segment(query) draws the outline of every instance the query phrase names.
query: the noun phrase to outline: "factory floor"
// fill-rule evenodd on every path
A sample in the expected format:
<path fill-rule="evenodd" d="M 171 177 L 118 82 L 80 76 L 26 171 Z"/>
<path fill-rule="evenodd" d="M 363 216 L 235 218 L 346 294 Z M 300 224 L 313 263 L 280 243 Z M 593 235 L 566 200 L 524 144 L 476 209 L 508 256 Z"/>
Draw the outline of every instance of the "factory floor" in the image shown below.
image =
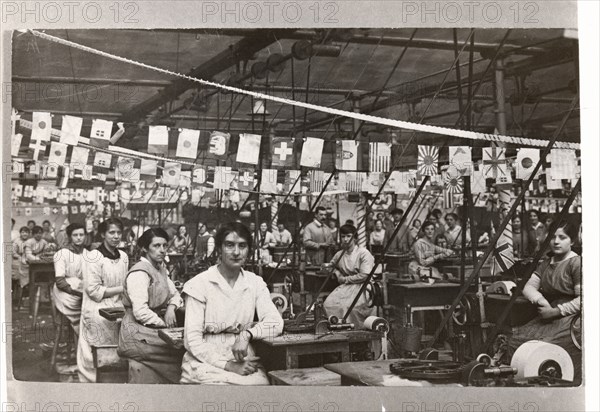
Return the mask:
<path fill-rule="evenodd" d="M 12 338 L 12 371 L 14 379 L 24 381 L 55 382 L 61 381 L 61 377 L 50 364 L 51 354 L 55 331 L 50 307 L 48 302 L 42 302 L 39 309 L 36 324 L 32 326 L 33 316 L 29 314 L 29 299 L 25 296 L 18 311 L 16 305 L 12 304 L 12 319 L 10 318 L 11 314 L 7 314 L 7 322 L 6 333 Z M 75 364 L 75 354 L 71 352 L 71 358 L 66 352 L 66 345 L 62 345 L 56 361 L 62 364 Z"/>

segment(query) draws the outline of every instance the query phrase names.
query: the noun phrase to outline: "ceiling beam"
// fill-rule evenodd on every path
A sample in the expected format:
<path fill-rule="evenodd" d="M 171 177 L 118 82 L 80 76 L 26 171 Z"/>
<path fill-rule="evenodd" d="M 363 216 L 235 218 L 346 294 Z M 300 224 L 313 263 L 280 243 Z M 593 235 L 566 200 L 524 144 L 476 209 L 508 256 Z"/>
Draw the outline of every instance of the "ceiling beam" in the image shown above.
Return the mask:
<path fill-rule="evenodd" d="M 243 38 L 223 51 L 199 66 L 187 73 L 188 76 L 208 80 L 240 61 L 251 59 L 254 54 L 276 41 L 282 35 L 280 30 L 261 30 L 255 35 L 250 35 Z M 148 114 L 157 109 L 161 106 L 175 99 L 190 88 L 196 88 L 199 84 L 182 78 L 178 78 L 154 96 L 135 106 L 123 113 L 119 121 L 128 122 L 134 122 L 143 118 Z"/>

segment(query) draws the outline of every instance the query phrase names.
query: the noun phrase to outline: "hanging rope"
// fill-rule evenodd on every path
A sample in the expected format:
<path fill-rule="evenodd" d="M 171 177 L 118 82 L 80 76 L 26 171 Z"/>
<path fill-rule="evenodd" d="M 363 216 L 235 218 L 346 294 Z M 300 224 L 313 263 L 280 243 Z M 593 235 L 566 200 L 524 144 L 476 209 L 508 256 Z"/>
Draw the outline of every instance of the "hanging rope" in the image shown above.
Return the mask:
<path fill-rule="evenodd" d="M 115 60 L 127 63 L 201 84 L 251 96 L 255 98 L 268 100 L 314 110 L 338 116 L 356 119 L 392 127 L 422 132 L 468 139 L 519 145 L 524 146 L 545 147 L 549 141 L 521 137 L 487 134 L 430 125 L 426 125 L 346 111 L 293 100 L 242 89 L 193 77 L 126 58 L 85 46 L 54 36 L 34 30 L 29 30 L 33 35 L 50 41 Z M 578 150 L 580 145 L 576 143 L 566 142 L 556 142 L 553 147 Z"/>

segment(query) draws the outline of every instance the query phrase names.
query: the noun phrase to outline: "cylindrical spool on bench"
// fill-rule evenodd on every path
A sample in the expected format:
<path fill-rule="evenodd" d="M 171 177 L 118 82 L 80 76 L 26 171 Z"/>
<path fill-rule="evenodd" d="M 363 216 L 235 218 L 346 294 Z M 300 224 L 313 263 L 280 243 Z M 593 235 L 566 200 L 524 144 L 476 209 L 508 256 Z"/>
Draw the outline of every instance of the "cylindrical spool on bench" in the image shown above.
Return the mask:
<path fill-rule="evenodd" d="M 525 343 L 518 347 L 512 358 L 511 367 L 517 368 L 516 378 L 519 379 L 542 376 L 548 376 L 565 380 L 572 381 L 574 377 L 574 365 L 567 351 L 560 346 L 542 341 L 532 340 Z"/>

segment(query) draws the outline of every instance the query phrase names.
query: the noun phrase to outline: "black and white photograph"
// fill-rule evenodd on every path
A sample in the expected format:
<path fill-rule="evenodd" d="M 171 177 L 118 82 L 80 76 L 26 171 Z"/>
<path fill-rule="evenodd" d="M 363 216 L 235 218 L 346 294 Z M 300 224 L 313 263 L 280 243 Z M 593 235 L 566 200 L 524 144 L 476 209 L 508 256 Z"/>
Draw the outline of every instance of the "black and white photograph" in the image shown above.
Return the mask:
<path fill-rule="evenodd" d="M 352 25 L 344 2 L 233 2 L 196 2 L 197 23 L 186 28 L 175 24 L 95 26 L 91 16 L 99 11 L 119 23 L 137 20 L 137 2 L 83 3 L 83 25 L 18 25 L 31 13 L 47 20 L 67 11 L 63 2 L 2 2 L 3 19 L 13 19 L 10 30 L 3 30 L 3 164 L 3 342 L 7 356 L 3 373 L 13 385 L 1 410 L 204 410 L 378 410 L 382 411 L 477 410 L 584 410 L 590 365 L 584 330 L 598 313 L 582 310 L 598 298 L 587 283 L 597 267 L 597 203 L 597 176 L 584 171 L 597 162 L 586 143 L 597 138 L 582 126 L 584 82 L 581 68 L 587 64 L 580 43 L 576 2 L 566 2 L 573 23 L 526 24 L 547 15 L 542 3 L 528 2 L 478 7 L 452 3 L 393 2 L 398 24 L 378 24 L 363 16 Z M 460 11 L 484 14 L 480 24 L 451 24 Z M 66 392 L 54 404 L 29 401 L 38 388 L 46 393 Z M 104 404 L 82 403 L 65 409 L 74 394 L 104 398 Z M 243 394 L 246 403 L 207 394 Z M 282 24 L 251 24 L 271 17 Z M 493 21 L 493 13 L 504 13 L 502 24 Z M 77 5 L 67 10 L 80 19 Z M 427 20 L 432 12 L 445 21 Z"/>

